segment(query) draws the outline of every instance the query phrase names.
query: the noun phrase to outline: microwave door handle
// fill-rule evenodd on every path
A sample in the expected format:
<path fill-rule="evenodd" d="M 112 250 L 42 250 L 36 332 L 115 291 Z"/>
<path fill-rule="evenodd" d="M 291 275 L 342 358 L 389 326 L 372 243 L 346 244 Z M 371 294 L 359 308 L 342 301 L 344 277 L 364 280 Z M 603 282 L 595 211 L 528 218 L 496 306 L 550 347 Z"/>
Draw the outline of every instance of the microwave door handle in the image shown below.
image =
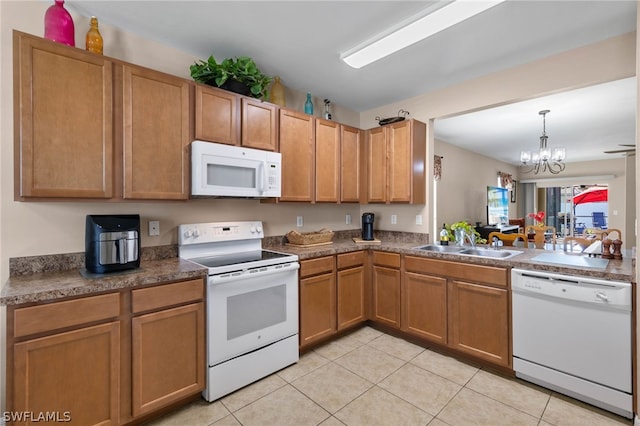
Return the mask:
<path fill-rule="evenodd" d="M 267 162 L 264 161 L 260 162 L 259 171 L 260 181 L 258 186 L 258 190 L 262 193 L 266 192 L 267 171 L 266 163 Z"/>

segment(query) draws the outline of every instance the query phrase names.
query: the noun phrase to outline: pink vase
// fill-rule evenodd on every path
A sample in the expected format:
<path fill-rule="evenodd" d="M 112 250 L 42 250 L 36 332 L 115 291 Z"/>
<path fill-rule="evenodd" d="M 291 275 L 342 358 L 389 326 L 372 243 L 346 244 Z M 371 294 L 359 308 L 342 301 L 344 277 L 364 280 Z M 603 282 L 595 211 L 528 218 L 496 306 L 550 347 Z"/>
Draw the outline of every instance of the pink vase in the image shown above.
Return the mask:
<path fill-rule="evenodd" d="M 75 38 L 74 23 L 72 18 L 68 11 L 64 7 L 64 0 L 55 0 L 55 4 L 50 6 L 45 13 L 45 21 L 44 38 L 60 43 L 75 47 Z"/>

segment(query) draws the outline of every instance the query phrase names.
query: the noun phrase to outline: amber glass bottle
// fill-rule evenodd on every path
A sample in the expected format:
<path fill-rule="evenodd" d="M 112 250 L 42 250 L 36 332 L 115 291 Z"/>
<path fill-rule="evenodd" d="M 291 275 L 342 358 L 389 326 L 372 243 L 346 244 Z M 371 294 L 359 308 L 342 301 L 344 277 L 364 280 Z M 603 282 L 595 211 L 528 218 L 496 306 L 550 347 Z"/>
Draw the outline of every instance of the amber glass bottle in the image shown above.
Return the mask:
<path fill-rule="evenodd" d="M 93 15 L 90 22 L 90 28 L 86 35 L 86 50 L 95 53 L 99 54 L 103 54 L 103 39 L 98 29 L 98 22 L 97 18 Z"/>
<path fill-rule="evenodd" d="M 274 80 L 271 89 L 271 102 L 280 106 L 286 107 L 285 91 L 284 87 L 280 81 L 280 77 L 275 75 Z"/>

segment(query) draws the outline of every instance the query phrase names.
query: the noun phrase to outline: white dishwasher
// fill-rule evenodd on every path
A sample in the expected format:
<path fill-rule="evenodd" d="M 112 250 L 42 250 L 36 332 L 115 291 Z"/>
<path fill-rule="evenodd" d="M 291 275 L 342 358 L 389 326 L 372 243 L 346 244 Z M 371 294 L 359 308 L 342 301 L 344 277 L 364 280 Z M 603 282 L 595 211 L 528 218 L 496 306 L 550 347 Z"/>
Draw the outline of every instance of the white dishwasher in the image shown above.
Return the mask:
<path fill-rule="evenodd" d="M 633 418 L 632 399 L 632 333 L 632 292 L 630 283 L 564 275 L 530 270 L 512 269 L 512 282 L 513 367 L 518 377 L 570 396 L 628 418 Z"/>

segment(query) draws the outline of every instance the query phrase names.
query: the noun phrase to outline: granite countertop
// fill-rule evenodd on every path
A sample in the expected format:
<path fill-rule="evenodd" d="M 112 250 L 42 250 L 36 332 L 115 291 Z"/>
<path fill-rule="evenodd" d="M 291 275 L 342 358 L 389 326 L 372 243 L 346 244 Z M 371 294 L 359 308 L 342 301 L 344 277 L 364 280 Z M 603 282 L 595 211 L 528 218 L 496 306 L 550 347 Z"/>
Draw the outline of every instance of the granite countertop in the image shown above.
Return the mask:
<path fill-rule="evenodd" d="M 125 272 L 97 275 L 88 274 L 82 267 L 83 253 L 27 258 L 12 259 L 13 270 L 0 295 L 0 305 L 14 305 L 47 301 L 73 296 L 90 294 L 158 283 L 205 277 L 208 270 L 190 261 L 177 258 L 176 246 L 147 249 L 154 252 L 149 256 L 145 256 L 144 249 L 140 268 Z M 263 248 L 297 255 L 300 260 L 370 249 L 428 258 L 499 267 L 512 267 L 571 275 L 635 282 L 635 260 L 626 255 L 622 260 L 609 260 L 605 269 L 572 265 L 577 260 L 583 260 L 586 255 L 566 254 L 560 251 L 508 247 L 508 249 L 522 251 L 519 255 L 508 259 L 486 258 L 419 250 L 414 248 L 429 243 L 426 234 L 382 232 L 375 234 L 381 243 L 354 243 L 352 233 L 337 233 L 332 244 L 305 248 L 284 244 L 282 237 L 265 238 Z M 534 258 L 544 254 L 552 254 L 554 263 L 540 261 Z M 69 269 L 61 271 L 54 270 L 52 264 L 67 264 Z"/>
<path fill-rule="evenodd" d="M 0 294 L 0 305 L 14 305 L 53 300 L 71 296 L 84 295 L 165 282 L 206 277 L 207 269 L 189 261 L 175 257 L 170 259 L 156 260 L 142 260 L 140 268 L 134 270 L 105 274 L 91 274 L 82 269 L 73 269 L 62 271 L 45 272 L 13 276 L 8 279 Z"/>
<path fill-rule="evenodd" d="M 630 255 L 625 257 L 621 260 L 609 260 L 605 269 L 575 264 L 585 262 L 586 254 L 567 254 L 560 250 L 548 250 L 511 247 L 504 248 L 523 252 L 515 257 L 505 259 L 469 256 L 452 253 L 442 253 L 415 249 L 415 247 L 427 244 L 423 242 L 393 241 L 393 239 L 386 241 L 382 237 L 380 243 L 355 243 L 351 238 L 336 240 L 330 245 L 305 248 L 300 248 L 282 244 L 275 244 L 264 248 L 298 255 L 300 260 L 367 249 L 371 249 L 422 257 L 491 266 L 520 268 L 524 269 L 544 271 L 568 275 L 634 282 L 635 278 L 635 264 Z M 536 256 L 553 254 L 553 263 L 538 261 Z M 484 244 L 477 247 L 487 248 Z"/>

